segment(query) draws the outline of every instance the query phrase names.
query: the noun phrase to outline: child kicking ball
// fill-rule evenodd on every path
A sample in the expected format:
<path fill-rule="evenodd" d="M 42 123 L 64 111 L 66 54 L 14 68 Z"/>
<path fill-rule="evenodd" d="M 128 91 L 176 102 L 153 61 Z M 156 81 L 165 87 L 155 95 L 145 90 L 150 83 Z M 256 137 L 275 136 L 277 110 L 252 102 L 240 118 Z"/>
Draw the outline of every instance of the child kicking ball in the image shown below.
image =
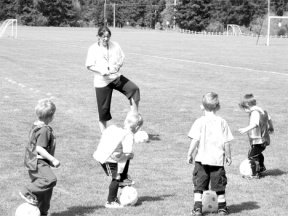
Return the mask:
<path fill-rule="evenodd" d="M 119 201 L 117 197 L 118 190 L 119 186 L 127 186 L 135 184 L 129 177 L 128 172 L 129 164 L 130 160 L 134 158 L 134 154 L 132 151 L 132 147 L 134 143 L 134 135 L 139 129 L 143 125 L 143 120 L 140 114 L 132 112 L 129 112 L 124 122 L 124 128 L 120 128 L 114 125 L 110 126 L 104 130 L 99 144 L 93 156 L 101 165 L 103 169 L 107 176 L 113 177 L 109 186 L 109 191 L 107 201 L 105 205 L 106 208 L 122 208 L 123 206 Z"/>

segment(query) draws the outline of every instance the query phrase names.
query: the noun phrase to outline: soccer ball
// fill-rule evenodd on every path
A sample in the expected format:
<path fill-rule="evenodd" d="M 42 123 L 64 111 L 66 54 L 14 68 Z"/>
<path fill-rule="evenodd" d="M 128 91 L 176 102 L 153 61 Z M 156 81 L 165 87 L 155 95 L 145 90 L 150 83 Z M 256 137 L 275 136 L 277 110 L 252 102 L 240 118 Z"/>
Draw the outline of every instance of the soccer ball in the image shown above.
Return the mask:
<path fill-rule="evenodd" d="M 202 212 L 217 212 L 218 208 L 218 201 L 217 196 L 215 191 L 208 190 L 203 192 L 202 201 Z"/>
<path fill-rule="evenodd" d="M 149 139 L 149 134 L 148 136 L 147 132 L 143 131 L 139 131 L 135 134 L 135 138 L 134 138 L 136 143 L 146 143 Z"/>
<path fill-rule="evenodd" d="M 239 170 L 240 168 L 240 174 L 244 176 L 247 176 L 252 175 L 252 171 L 250 161 L 247 159 L 245 159 L 240 165 Z"/>
<path fill-rule="evenodd" d="M 138 200 L 138 193 L 136 189 L 134 187 L 130 186 L 127 186 L 120 190 L 118 199 L 123 206 L 127 206 L 131 205 L 132 206 L 136 204 Z"/>
<path fill-rule="evenodd" d="M 252 169 L 251 166 L 256 166 L 256 172 L 259 172 L 259 168 L 260 169 L 258 161 L 248 160 L 250 159 L 245 159 L 240 165 L 239 170 L 240 168 L 240 174 L 243 176 L 250 176 L 254 173 L 252 173 Z"/>
<path fill-rule="evenodd" d="M 28 203 L 24 203 L 22 204 L 16 209 L 15 216 L 39 216 L 41 215 L 39 210 L 37 206 L 32 205 Z"/>

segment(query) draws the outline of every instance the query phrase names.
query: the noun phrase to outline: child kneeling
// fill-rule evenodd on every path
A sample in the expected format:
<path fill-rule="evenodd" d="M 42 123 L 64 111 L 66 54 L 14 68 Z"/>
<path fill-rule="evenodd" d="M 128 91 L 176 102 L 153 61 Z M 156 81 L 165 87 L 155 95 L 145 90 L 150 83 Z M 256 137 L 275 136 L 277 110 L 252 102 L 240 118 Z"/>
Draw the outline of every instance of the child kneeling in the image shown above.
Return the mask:
<path fill-rule="evenodd" d="M 99 144 L 93 156 L 101 165 L 103 169 L 107 176 L 111 176 L 112 180 L 109 186 L 109 191 L 107 201 L 105 205 L 106 208 L 121 208 L 123 207 L 119 202 L 117 198 L 118 188 L 120 186 L 126 186 L 134 184 L 134 181 L 130 180 L 128 175 L 129 163 L 132 158 L 133 160 L 134 154 L 132 151 L 132 147 L 134 143 L 134 135 L 139 129 L 143 124 L 143 120 L 140 114 L 131 112 L 129 112 L 124 122 L 124 128 L 120 128 L 114 125 L 110 126 L 104 130 Z"/>

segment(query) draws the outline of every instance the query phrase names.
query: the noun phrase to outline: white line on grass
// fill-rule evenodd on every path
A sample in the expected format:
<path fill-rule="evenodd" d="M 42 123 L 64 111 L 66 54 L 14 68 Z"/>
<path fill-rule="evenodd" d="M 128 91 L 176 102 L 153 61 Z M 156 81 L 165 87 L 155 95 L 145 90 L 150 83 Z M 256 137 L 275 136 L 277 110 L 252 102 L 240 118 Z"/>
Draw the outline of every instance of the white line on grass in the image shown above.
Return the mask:
<path fill-rule="evenodd" d="M 23 88 L 27 87 L 24 85 L 25 84 L 19 83 L 13 80 L 8 77 L 5 78 L 6 81 L 11 83 L 14 84 L 15 84 Z M 29 91 L 31 91 L 35 90 L 34 93 L 44 93 L 45 95 L 45 93 L 40 91 L 40 90 L 35 89 L 31 87 L 30 89 L 29 87 Z M 53 96 L 53 94 L 49 92 L 47 94 L 46 92 L 46 96 L 50 97 L 48 98 L 50 99 L 54 99 L 57 97 Z M 6 97 L 9 98 L 9 96 Z"/>
<path fill-rule="evenodd" d="M 152 55 L 141 54 L 135 53 L 128 53 L 134 55 L 139 55 L 149 57 L 162 59 L 167 60 L 183 62 L 190 63 L 206 65 L 213 66 L 229 68 L 234 69 L 249 71 L 254 72 L 259 72 L 263 73 L 276 74 L 281 75 L 288 76 L 288 74 L 279 72 L 272 71 L 260 70 L 248 68 L 232 66 L 226 65 L 218 64 L 203 62 L 195 61 L 191 60 L 179 59 L 167 57 L 164 57 Z"/>

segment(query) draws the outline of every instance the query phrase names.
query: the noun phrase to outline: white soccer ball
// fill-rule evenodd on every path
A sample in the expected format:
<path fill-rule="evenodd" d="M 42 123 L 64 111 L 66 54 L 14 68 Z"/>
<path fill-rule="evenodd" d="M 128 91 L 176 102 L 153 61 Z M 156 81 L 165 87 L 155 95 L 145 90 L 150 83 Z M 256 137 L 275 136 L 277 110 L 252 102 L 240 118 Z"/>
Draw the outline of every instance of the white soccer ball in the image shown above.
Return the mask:
<path fill-rule="evenodd" d="M 132 206 L 136 204 L 138 200 L 138 193 L 136 189 L 134 187 L 130 186 L 127 186 L 120 190 L 119 194 L 119 198 L 118 198 L 120 202 L 123 206 L 127 206 L 131 205 Z"/>
<path fill-rule="evenodd" d="M 250 162 L 248 159 L 245 159 L 240 165 L 239 170 L 240 168 L 240 174 L 243 176 L 248 176 L 252 175 L 251 163 Z"/>
<path fill-rule="evenodd" d="M 202 201 L 202 209 L 203 213 L 205 212 L 209 213 L 213 212 L 217 212 L 218 208 L 218 199 L 215 191 L 208 190 L 203 192 Z"/>
<path fill-rule="evenodd" d="M 32 205 L 28 203 L 24 203 L 22 204 L 16 209 L 15 216 L 40 216 L 41 214 L 37 206 Z"/>
<path fill-rule="evenodd" d="M 256 166 L 256 172 L 257 174 L 260 170 L 259 162 L 257 161 L 246 159 L 240 164 L 240 174 L 243 176 L 251 176 L 253 174 L 251 166 L 252 167 Z"/>
<path fill-rule="evenodd" d="M 148 136 L 147 132 L 143 131 L 138 131 L 135 135 L 135 137 L 134 138 L 136 143 L 146 143 L 149 139 L 149 134 Z"/>

